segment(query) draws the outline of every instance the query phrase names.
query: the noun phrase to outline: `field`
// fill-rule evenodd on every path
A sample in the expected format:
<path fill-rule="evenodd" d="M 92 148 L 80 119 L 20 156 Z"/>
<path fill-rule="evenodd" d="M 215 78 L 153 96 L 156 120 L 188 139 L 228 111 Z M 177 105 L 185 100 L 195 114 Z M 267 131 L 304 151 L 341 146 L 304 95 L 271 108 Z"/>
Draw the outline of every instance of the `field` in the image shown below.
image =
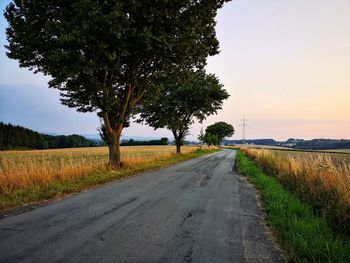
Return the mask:
<path fill-rule="evenodd" d="M 286 252 L 286 262 L 348 262 L 350 257 L 350 243 L 348 239 L 333 233 L 331 228 L 322 214 L 315 214 L 311 206 L 307 204 L 290 191 L 283 187 L 276 177 L 263 172 L 256 164 L 249 159 L 240 150 L 237 155 L 237 166 L 240 172 L 249 178 L 250 182 L 256 185 L 259 190 L 261 199 L 263 202 L 268 226 L 272 229 L 278 240 Z"/>
<path fill-rule="evenodd" d="M 340 164 L 343 162 L 350 164 L 350 153 L 345 150 L 339 150 L 309 151 L 289 150 L 280 150 L 276 149 L 278 150 L 273 150 L 280 155 L 294 157 L 301 157 L 299 158 L 305 157 L 307 158 L 312 155 L 316 156 L 322 156 L 326 158 L 328 156 L 332 158 L 336 163 Z"/>
<path fill-rule="evenodd" d="M 350 154 L 342 153 L 331 153 L 309 152 L 263 149 L 243 148 L 244 153 L 251 158 L 270 175 L 274 175 L 285 187 L 298 195 L 301 199 L 309 204 L 314 208 L 315 212 L 326 216 L 329 223 L 335 231 L 350 236 Z"/>
<path fill-rule="evenodd" d="M 319 150 L 315 151 L 311 150 L 299 150 L 291 148 L 262 145 L 245 145 L 241 146 L 238 146 L 238 148 L 247 149 L 265 149 L 272 150 L 280 155 L 288 157 L 289 156 L 294 156 L 307 157 L 311 155 L 309 154 L 318 154 L 327 156 L 328 155 L 334 160 L 339 163 L 340 162 L 350 163 L 350 149 L 341 149 Z"/>
<path fill-rule="evenodd" d="M 0 152 L 0 192 L 7 192 L 57 180 L 64 180 L 82 177 L 88 173 L 94 171 L 101 171 L 106 170 L 106 164 L 108 160 L 108 147 L 93 147 L 91 148 L 57 149 L 51 150 L 15 151 L 4 151 Z M 175 146 L 130 146 L 126 147 L 121 147 L 122 156 L 122 160 L 126 168 L 170 157 L 176 153 Z M 192 146 L 182 146 L 182 152 L 187 153 L 195 151 L 198 147 Z"/>

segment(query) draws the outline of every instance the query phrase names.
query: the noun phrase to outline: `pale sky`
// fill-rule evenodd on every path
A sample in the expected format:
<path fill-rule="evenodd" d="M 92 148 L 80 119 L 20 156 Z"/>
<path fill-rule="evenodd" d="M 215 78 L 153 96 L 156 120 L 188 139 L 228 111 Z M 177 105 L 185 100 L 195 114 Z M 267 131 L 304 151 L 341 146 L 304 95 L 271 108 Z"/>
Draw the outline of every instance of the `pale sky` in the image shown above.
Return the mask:
<path fill-rule="evenodd" d="M 245 116 L 249 125 L 246 131 L 247 138 L 273 138 L 281 141 L 291 137 L 298 138 L 350 138 L 350 0 L 234 0 L 221 9 L 217 18 L 217 35 L 220 42 L 220 54 L 208 60 L 207 71 L 217 75 L 231 96 L 225 103 L 222 111 L 206 120 L 203 125 L 197 124 L 192 126 L 190 139 L 197 136 L 201 127 L 209 125 L 217 121 L 227 121 L 235 127 L 236 132 L 233 138 L 239 140 L 242 136 L 242 129 L 239 125 L 239 120 Z M 17 61 L 9 60 L 4 52 L 6 20 L 0 17 L 0 121 L 10 122 L 43 132 L 52 132 L 65 134 L 76 133 L 96 133 L 96 127 L 100 124 L 95 114 L 79 113 L 60 104 L 58 92 L 47 88 L 47 78 L 24 69 L 19 69 Z M 134 124 L 123 132 L 129 136 L 172 136 L 167 130 L 154 131 L 148 127 Z M 0 3 L 1 11 L 11 1 L 5 0 Z"/>

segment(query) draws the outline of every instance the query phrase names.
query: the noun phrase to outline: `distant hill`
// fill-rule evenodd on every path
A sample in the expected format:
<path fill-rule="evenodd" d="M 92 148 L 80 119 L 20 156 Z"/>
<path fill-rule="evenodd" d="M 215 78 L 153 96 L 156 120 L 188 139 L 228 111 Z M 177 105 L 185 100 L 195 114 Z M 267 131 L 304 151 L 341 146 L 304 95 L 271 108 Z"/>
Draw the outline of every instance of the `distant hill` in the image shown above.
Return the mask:
<path fill-rule="evenodd" d="M 80 135 L 75 134 L 71 135 L 54 135 L 42 134 L 32 130 L 17 125 L 7 124 L 0 122 L 0 150 L 19 149 L 41 149 L 64 148 L 87 147 L 97 146 L 97 143 L 84 137 Z"/>
<path fill-rule="evenodd" d="M 0 150 L 23 149 L 44 149 L 65 148 L 88 147 L 99 146 L 104 145 L 104 142 L 98 134 L 90 134 L 80 135 L 76 134 L 68 135 L 58 135 L 55 133 L 50 132 L 40 133 L 27 128 L 16 125 L 6 124 L 0 121 Z M 169 143 L 169 139 L 164 137 L 165 138 L 156 139 L 153 137 L 145 137 L 135 136 L 132 140 L 131 137 L 125 136 L 122 140 L 121 145 L 126 146 L 149 145 L 166 145 Z M 129 137 L 130 139 L 124 139 Z"/>
<path fill-rule="evenodd" d="M 330 139 L 313 139 L 311 140 L 300 140 L 295 143 L 294 148 L 299 149 L 324 150 L 331 149 L 350 149 L 350 140 L 340 139 L 342 140 Z"/>
<path fill-rule="evenodd" d="M 0 122 L 0 150 L 15 149 L 42 149 L 46 146 L 44 138 L 41 134 L 32 130 L 19 126 L 17 126 Z"/>
<path fill-rule="evenodd" d="M 248 144 L 265 145 L 278 145 L 278 142 L 273 139 L 251 139 L 247 140 L 223 140 L 222 143 L 224 145 L 241 144 Z"/>
<path fill-rule="evenodd" d="M 244 144 L 249 144 L 275 146 L 281 146 L 293 148 L 297 149 L 312 150 L 318 150 L 341 149 L 350 149 L 350 140 L 340 139 L 341 140 L 333 139 L 314 139 L 310 140 L 298 139 L 291 138 L 286 141 L 279 142 L 272 139 L 261 139 L 239 140 L 223 140 L 223 145 Z"/>

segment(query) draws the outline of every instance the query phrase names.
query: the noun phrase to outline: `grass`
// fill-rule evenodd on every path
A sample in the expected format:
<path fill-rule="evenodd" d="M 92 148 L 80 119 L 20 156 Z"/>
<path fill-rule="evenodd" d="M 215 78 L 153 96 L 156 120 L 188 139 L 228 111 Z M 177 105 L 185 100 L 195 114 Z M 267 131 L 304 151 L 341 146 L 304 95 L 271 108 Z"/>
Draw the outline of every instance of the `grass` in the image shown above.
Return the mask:
<path fill-rule="evenodd" d="M 324 215 L 334 231 L 350 236 L 350 163 L 340 161 L 333 158 L 330 154 L 310 153 L 295 154 L 294 152 L 289 154 L 264 149 L 243 149 L 246 155 L 255 160 L 263 170 L 275 176 L 279 181 L 283 185 L 294 193 L 302 200 L 312 206 L 316 213 Z"/>
<path fill-rule="evenodd" d="M 122 169 L 116 170 L 109 170 L 106 165 L 108 151 L 105 147 L 95 148 L 63 149 L 59 150 L 1 152 L 0 189 L 0 210 L 21 206 L 29 203 L 52 199 L 58 197 L 77 192 L 114 180 L 133 175 L 140 172 L 170 165 L 185 160 L 193 158 L 216 151 L 218 149 L 208 149 L 198 150 L 198 147 L 182 147 L 184 155 L 175 155 L 175 146 L 138 146 L 136 147 L 122 147 L 122 154 L 124 165 Z"/>
<path fill-rule="evenodd" d="M 350 242 L 334 235 L 328 226 L 325 217 L 321 216 L 315 216 L 311 207 L 303 202 L 295 195 L 284 188 L 279 182 L 277 178 L 267 175 L 250 159 L 245 156 L 242 151 L 238 151 L 237 156 L 237 163 L 239 171 L 248 177 L 252 183 L 256 185 L 260 192 L 267 218 L 266 219 L 269 226 L 276 234 L 280 242 L 288 253 L 288 261 L 293 262 L 349 262 L 350 256 Z"/>

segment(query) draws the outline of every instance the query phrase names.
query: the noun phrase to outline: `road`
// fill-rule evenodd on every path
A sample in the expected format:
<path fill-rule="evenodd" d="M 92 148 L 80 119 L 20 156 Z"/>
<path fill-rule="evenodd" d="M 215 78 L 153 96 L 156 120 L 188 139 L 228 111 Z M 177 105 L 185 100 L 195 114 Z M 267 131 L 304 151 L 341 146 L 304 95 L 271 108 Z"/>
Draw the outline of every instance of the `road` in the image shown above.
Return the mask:
<path fill-rule="evenodd" d="M 64 200 L 25 213 L 0 220 L 0 262 L 154 262 L 278 262 L 282 262 L 282 258 L 267 233 L 262 221 L 263 214 L 257 203 L 255 189 L 251 186 L 232 169 L 236 152 L 229 150 L 219 152 L 115 182 L 70 197 Z"/>

